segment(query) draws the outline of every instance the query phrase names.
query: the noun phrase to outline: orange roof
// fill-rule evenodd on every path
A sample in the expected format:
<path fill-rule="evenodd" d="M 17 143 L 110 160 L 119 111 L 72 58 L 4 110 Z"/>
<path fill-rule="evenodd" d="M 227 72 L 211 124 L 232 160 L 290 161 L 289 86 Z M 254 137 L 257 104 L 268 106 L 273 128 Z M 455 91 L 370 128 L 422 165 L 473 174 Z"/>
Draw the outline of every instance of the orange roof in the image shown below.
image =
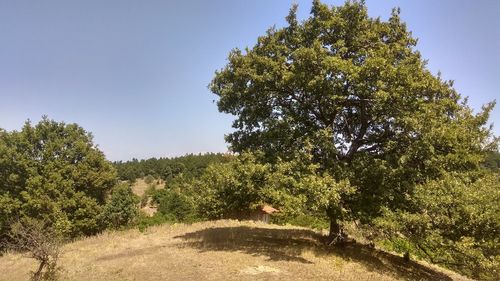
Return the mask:
<path fill-rule="evenodd" d="M 280 211 L 276 209 L 269 205 L 263 205 L 261 208 L 262 211 L 268 214 L 271 214 L 275 212 L 279 212 Z"/>

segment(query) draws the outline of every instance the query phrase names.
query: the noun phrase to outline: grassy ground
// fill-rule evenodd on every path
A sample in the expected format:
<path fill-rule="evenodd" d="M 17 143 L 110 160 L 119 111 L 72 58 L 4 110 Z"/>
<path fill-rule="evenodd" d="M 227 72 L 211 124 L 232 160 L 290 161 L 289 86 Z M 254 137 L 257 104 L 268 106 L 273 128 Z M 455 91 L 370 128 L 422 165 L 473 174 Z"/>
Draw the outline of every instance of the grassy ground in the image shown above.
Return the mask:
<path fill-rule="evenodd" d="M 325 247 L 318 233 L 304 228 L 267 225 L 261 223 L 230 221 L 204 222 L 191 225 L 178 224 L 153 227 L 142 233 L 136 230 L 106 233 L 67 244 L 63 249 L 63 253 L 60 263 L 62 267 L 61 280 L 357 280 L 469 280 L 448 271 L 420 263 L 406 262 L 400 257 L 359 244 L 353 244 L 342 247 Z M 9 253 L 0 258 L 0 281 L 27 280 L 29 271 L 35 269 L 36 265 L 33 261 L 18 254 Z"/>

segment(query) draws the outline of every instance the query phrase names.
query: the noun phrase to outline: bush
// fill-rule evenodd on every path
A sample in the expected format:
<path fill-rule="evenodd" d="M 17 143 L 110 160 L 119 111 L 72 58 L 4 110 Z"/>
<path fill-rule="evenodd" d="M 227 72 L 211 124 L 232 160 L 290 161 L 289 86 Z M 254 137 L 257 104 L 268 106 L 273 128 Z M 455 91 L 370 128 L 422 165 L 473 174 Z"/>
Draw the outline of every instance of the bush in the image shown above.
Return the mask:
<path fill-rule="evenodd" d="M 103 224 L 107 227 L 116 229 L 130 224 L 133 220 L 137 218 L 138 214 L 138 210 L 137 205 L 139 201 L 138 197 L 133 193 L 130 187 L 126 184 L 119 184 L 113 189 L 108 202 L 106 204 L 102 213 L 102 220 Z"/>
<path fill-rule="evenodd" d="M 196 209 L 194 204 L 193 199 L 177 191 L 164 189 L 159 191 L 153 196 L 153 200 L 158 204 L 158 212 L 165 216 L 172 218 L 176 221 L 181 222 L 193 222 L 197 220 Z"/>
<path fill-rule="evenodd" d="M 155 180 L 155 178 L 153 176 L 149 175 L 147 175 L 144 179 L 145 183 L 149 185 L 150 184 L 152 184 Z"/>
<path fill-rule="evenodd" d="M 345 208 L 342 208 L 342 197 L 353 193 L 355 189 L 348 181 L 337 181 L 329 174 L 322 171 L 319 165 L 311 164 L 311 156 L 306 151 L 295 154 L 295 159 L 290 161 L 279 160 L 275 163 L 269 163 L 263 162 L 265 155 L 261 152 L 246 152 L 239 155 L 231 162 L 209 166 L 201 178 L 198 185 L 199 213 L 204 217 L 214 219 L 232 217 L 236 214 L 253 210 L 258 206 L 266 204 L 271 205 L 279 210 L 278 216 L 283 216 L 285 222 L 289 219 L 294 220 L 296 224 L 313 224 L 317 227 L 323 227 L 321 219 L 327 215 L 331 218 L 335 217 L 335 223 L 348 215 Z M 322 214 L 317 221 L 312 222 L 311 214 Z M 333 231 L 331 236 L 341 234 L 341 230 Z"/>
<path fill-rule="evenodd" d="M 178 220 L 171 214 L 165 215 L 158 212 L 151 216 L 152 217 L 145 215 L 147 214 L 141 214 L 138 219 L 137 224 L 139 231 L 143 232 L 148 228 L 152 226 L 160 225 L 166 223 L 174 223 Z"/>
<path fill-rule="evenodd" d="M 37 270 L 32 272 L 30 279 L 35 281 L 42 280 L 57 280 L 58 275 L 60 268 L 57 264 L 60 255 L 63 239 L 61 234 L 48 223 L 40 220 L 26 218 L 12 224 L 11 229 L 8 235 L 8 240 L 4 243 L 5 248 L 16 251 L 23 252 L 27 257 L 35 259 L 39 264 Z"/>
<path fill-rule="evenodd" d="M 97 219 L 106 200 L 106 195 L 115 184 L 117 179 L 115 170 L 93 143 L 91 134 L 87 132 L 76 124 L 64 124 L 44 118 L 37 124 L 33 125 L 28 121 L 21 130 L 8 132 L 0 130 L 0 237 L 5 236 L 11 227 L 11 218 L 34 218 L 39 219 L 60 229 L 65 235 L 73 237 L 94 234 L 102 230 Z"/>
<path fill-rule="evenodd" d="M 140 200 L 140 206 L 141 208 L 146 206 L 149 202 L 150 199 L 156 191 L 156 184 L 152 183 L 153 184 L 149 184 L 148 188 L 145 191 Z"/>
<path fill-rule="evenodd" d="M 500 270 L 500 218 L 500 175 L 491 173 L 483 175 L 459 175 L 447 174 L 443 178 L 425 183 L 416 187 L 411 203 L 406 210 L 390 211 L 386 210 L 384 217 L 377 220 L 378 226 L 385 230 L 389 237 L 388 239 L 394 250 L 410 250 L 417 256 L 447 267 L 477 279 L 488 280 L 495 280 Z M 403 237 L 406 242 L 402 242 Z"/>

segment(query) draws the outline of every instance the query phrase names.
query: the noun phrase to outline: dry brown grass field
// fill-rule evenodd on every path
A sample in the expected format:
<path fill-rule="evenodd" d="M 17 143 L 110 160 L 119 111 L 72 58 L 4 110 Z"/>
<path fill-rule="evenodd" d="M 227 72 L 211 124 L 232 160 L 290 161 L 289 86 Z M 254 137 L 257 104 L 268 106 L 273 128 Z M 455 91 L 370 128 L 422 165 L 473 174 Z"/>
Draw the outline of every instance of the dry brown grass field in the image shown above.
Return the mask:
<path fill-rule="evenodd" d="M 331 247 L 325 246 L 319 233 L 306 228 L 270 225 L 260 223 L 223 220 L 224 221 L 203 222 L 190 225 L 180 224 L 158 226 L 147 229 L 144 233 L 134 230 L 107 232 L 97 236 L 82 239 L 65 245 L 60 261 L 61 271 L 60 280 L 344 280 L 433 280 L 470 280 L 453 273 L 427 264 L 411 261 L 406 263 L 401 257 L 359 244 L 351 244 L 340 247 Z M 34 270 L 36 266 L 35 262 L 18 254 L 8 253 L 0 258 L 0 281 L 28 280 L 30 270 Z"/>

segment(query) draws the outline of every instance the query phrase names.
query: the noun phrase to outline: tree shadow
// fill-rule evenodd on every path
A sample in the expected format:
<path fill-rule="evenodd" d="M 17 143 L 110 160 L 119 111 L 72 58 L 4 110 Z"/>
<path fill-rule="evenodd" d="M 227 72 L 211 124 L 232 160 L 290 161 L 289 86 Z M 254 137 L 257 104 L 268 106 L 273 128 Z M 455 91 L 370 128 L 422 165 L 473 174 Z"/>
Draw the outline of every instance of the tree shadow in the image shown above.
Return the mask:
<path fill-rule="evenodd" d="M 144 248 L 136 249 L 125 249 L 124 251 L 114 254 L 110 254 L 101 256 L 96 258 L 95 261 L 109 261 L 117 259 L 126 258 L 132 258 L 137 256 L 141 256 L 154 253 L 166 247 L 161 245 L 159 246 L 153 246 Z"/>
<path fill-rule="evenodd" d="M 177 244 L 178 247 L 191 247 L 203 251 L 238 251 L 252 255 L 267 256 L 270 261 L 290 261 L 309 264 L 314 263 L 301 256 L 304 251 L 309 251 L 318 256 L 336 256 L 348 261 L 353 261 L 361 263 L 366 266 L 368 270 L 386 274 L 391 273 L 396 276 L 408 280 L 452 280 L 449 276 L 413 261 L 406 261 L 401 257 L 357 243 L 350 243 L 339 246 L 327 246 L 325 242 L 326 237 L 314 231 L 305 229 L 277 229 L 242 226 L 235 227 L 214 227 L 184 234 L 174 237 L 184 241 Z"/>

